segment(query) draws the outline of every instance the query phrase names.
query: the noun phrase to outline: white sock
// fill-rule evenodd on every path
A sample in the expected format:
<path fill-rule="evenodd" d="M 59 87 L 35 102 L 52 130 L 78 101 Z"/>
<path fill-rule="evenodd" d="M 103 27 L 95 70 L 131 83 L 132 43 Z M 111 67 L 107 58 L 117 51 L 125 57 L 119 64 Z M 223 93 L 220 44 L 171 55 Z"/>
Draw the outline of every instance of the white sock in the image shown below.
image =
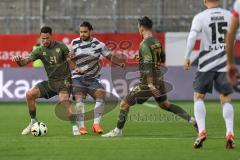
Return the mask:
<path fill-rule="evenodd" d="M 76 110 L 79 115 L 77 119 L 77 122 L 79 129 L 82 128 L 86 127 L 84 125 L 84 114 L 85 112 L 84 103 L 82 99 L 78 100 L 76 102 Z"/>
<path fill-rule="evenodd" d="M 117 133 L 121 132 L 121 129 L 120 129 L 116 127 L 116 128 L 113 130 Z"/>
<path fill-rule="evenodd" d="M 196 121 L 194 117 L 191 117 L 189 121 L 189 123 L 194 124 Z"/>
<path fill-rule="evenodd" d="M 94 110 L 94 124 L 99 124 L 104 110 L 104 100 L 100 99 L 96 99 L 96 102 Z"/>
<path fill-rule="evenodd" d="M 194 115 L 198 126 L 199 132 L 200 133 L 205 130 L 205 122 L 206 112 L 205 105 L 203 101 L 203 100 L 198 99 L 198 101 L 197 99 L 194 103 Z"/>
<path fill-rule="evenodd" d="M 37 119 L 33 118 L 31 118 L 31 123 L 32 125 L 37 122 Z"/>
<path fill-rule="evenodd" d="M 229 133 L 234 134 L 233 131 L 233 127 L 234 111 L 232 105 L 230 103 L 226 102 L 227 103 L 224 103 L 222 107 L 223 107 L 223 117 L 225 121 L 226 127 L 226 135 Z"/>

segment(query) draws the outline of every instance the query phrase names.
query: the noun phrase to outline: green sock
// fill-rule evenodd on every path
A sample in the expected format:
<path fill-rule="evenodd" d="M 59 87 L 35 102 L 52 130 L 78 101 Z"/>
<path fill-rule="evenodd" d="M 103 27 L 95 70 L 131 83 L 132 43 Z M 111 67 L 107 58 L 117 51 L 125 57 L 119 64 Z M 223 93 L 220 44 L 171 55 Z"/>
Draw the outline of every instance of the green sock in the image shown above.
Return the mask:
<path fill-rule="evenodd" d="M 170 107 L 166 108 L 162 108 L 165 109 L 167 111 L 171 112 L 175 114 L 189 122 L 191 120 L 191 116 L 184 110 L 180 107 L 176 105 L 172 104 L 170 104 Z"/>
<path fill-rule="evenodd" d="M 117 127 L 118 129 L 122 129 L 123 128 L 128 116 L 128 111 L 120 110 L 119 118 L 117 123 Z"/>

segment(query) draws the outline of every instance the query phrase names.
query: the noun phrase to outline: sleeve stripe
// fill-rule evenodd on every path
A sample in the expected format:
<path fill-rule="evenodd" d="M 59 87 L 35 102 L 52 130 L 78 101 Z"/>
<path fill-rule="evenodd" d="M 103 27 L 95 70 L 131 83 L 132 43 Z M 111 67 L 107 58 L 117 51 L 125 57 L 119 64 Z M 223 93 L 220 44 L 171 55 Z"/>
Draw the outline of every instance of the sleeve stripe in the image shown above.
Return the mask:
<path fill-rule="evenodd" d="M 234 11 L 233 9 L 232 14 L 234 17 L 239 17 L 239 15 L 237 11 L 235 9 Z"/>

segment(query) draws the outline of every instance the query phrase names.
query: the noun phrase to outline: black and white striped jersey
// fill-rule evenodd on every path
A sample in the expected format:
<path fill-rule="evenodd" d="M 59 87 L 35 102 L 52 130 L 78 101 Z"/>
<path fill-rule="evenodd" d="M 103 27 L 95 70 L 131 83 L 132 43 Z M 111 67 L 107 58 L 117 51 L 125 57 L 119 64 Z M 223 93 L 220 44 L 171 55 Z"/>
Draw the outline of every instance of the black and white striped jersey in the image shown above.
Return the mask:
<path fill-rule="evenodd" d="M 75 61 L 78 67 L 79 67 L 86 72 L 82 75 L 80 75 L 74 71 L 72 71 L 72 78 L 83 77 L 87 79 L 97 78 L 100 76 L 99 73 L 101 68 L 100 63 L 100 57 L 101 55 L 106 57 L 110 55 L 111 53 L 110 49 L 109 51 L 108 49 L 104 43 L 95 38 L 93 38 L 89 41 L 83 41 L 79 38 L 75 38 L 71 43 L 70 49 L 75 55 Z"/>
<path fill-rule="evenodd" d="M 192 24 L 191 31 L 196 32 L 197 32 L 201 39 L 201 44 L 200 53 L 198 59 L 198 71 L 203 72 L 211 71 L 222 72 L 226 72 L 227 70 L 227 58 L 225 52 L 225 48 L 226 44 L 225 41 L 225 37 L 231 17 L 231 12 L 224 9 L 218 8 L 210 8 L 196 15 L 193 20 Z"/>

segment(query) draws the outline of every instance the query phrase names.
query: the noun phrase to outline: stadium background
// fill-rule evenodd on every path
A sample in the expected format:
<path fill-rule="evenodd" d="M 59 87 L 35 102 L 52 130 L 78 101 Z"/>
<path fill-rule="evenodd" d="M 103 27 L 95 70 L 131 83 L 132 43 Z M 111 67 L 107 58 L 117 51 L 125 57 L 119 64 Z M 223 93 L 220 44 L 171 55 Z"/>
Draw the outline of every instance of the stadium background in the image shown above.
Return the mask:
<path fill-rule="evenodd" d="M 192 19 L 194 15 L 204 9 L 203 2 L 200 0 L 128 0 L 50 0 L 1 0 L 0 5 L 0 67 L 2 68 L 0 72 L 0 101 L 24 101 L 25 91 L 41 79 L 46 79 L 46 75 L 42 72 L 43 68 L 31 69 L 32 64 L 28 64 L 29 69 L 23 68 L 15 68 L 18 66 L 11 61 L 12 55 L 21 55 L 25 56 L 31 53 L 32 48 L 37 42 L 40 26 L 47 25 L 53 27 L 55 39 L 63 42 L 69 44 L 73 38 L 78 37 L 78 26 L 82 21 L 87 20 L 93 24 L 94 28 L 95 36 L 102 41 L 108 44 L 110 48 L 117 54 L 125 54 L 128 58 L 128 63 L 134 62 L 135 55 L 138 54 L 138 46 L 141 40 L 137 32 L 137 18 L 146 15 L 153 19 L 156 36 L 161 40 L 165 48 L 167 55 L 167 66 L 170 68 L 166 75 L 166 80 L 173 84 L 174 90 L 169 95 L 171 99 L 182 100 L 191 100 L 193 91 L 192 88 L 192 82 L 196 68 L 194 68 L 189 72 L 184 72 L 182 68 L 183 60 L 188 32 L 190 28 Z M 112 92 L 112 83 L 106 71 L 109 67 L 109 63 L 103 59 L 103 75 L 102 79 L 107 79 L 110 86 L 109 92 Z M 232 0 L 223 0 L 221 4 L 223 8 L 231 9 L 233 2 Z M 197 61 L 196 57 L 199 49 L 200 41 L 197 41 L 191 60 Z M 208 96 L 209 99 L 215 99 L 219 97 L 215 94 Z M 240 56 L 239 48 L 236 48 L 236 55 Z M 237 94 L 232 97 L 238 98 Z M 29 74 L 21 74 L 25 72 Z"/>
<path fill-rule="evenodd" d="M 95 31 L 103 33 L 106 32 L 116 33 L 125 32 L 136 32 L 136 20 L 141 16 L 147 15 L 153 19 L 155 28 L 156 31 L 169 32 L 188 32 L 193 16 L 204 9 L 202 0 L 127 0 L 0 0 L 0 33 L 4 34 L 17 33 L 34 33 L 39 32 L 39 26 L 46 24 L 52 26 L 57 33 L 77 33 L 79 23 L 83 20 L 88 20 L 93 24 Z M 223 0 L 221 4 L 223 8 L 231 9 L 234 0 Z"/>

